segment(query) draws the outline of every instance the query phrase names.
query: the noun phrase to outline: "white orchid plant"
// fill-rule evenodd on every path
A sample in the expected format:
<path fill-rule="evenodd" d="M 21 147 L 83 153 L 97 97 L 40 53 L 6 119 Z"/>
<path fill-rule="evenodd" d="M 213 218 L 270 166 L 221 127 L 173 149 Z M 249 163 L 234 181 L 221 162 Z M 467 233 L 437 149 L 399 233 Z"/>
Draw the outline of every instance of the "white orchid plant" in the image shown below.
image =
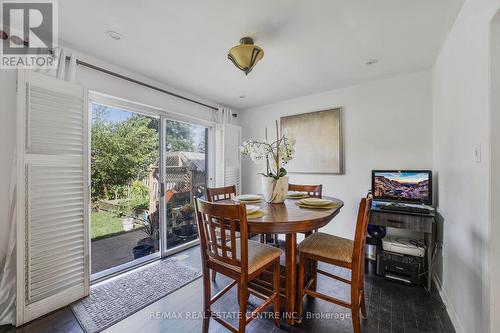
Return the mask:
<path fill-rule="evenodd" d="M 294 151 L 295 140 L 292 136 L 286 133 L 280 136 L 277 123 L 276 121 L 276 127 L 277 137 L 276 141 L 269 143 L 267 141 L 267 128 L 266 131 L 266 142 L 251 140 L 244 141 L 240 148 L 241 155 L 249 158 L 256 164 L 266 161 L 266 173 L 260 173 L 266 177 L 272 177 L 277 180 L 287 174 L 287 170 L 283 167 L 291 160 L 295 150 Z"/>

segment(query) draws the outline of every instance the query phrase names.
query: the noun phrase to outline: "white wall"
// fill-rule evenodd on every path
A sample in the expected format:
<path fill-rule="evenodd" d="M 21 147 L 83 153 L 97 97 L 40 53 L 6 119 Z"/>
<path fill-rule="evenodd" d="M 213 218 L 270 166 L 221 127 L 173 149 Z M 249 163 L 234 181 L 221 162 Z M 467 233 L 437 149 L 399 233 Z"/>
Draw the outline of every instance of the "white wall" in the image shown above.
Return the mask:
<path fill-rule="evenodd" d="M 274 122 L 282 116 L 296 114 L 342 106 L 343 110 L 345 147 L 345 175 L 320 175 L 290 174 L 290 182 L 306 184 L 323 184 L 324 194 L 334 196 L 344 200 L 345 206 L 337 217 L 322 230 L 346 237 L 352 237 L 354 232 L 357 208 L 360 198 L 364 196 L 371 187 L 371 169 L 430 169 L 432 165 L 432 123 L 431 78 L 429 71 L 413 74 L 298 98 L 256 108 L 240 111 L 240 122 L 243 128 L 243 139 L 264 139 L 264 127 L 274 134 Z M 243 191 L 250 193 L 261 193 L 260 180 L 257 173 L 263 171 L 264 165 L 254 165 L 250 160 L 245 160 L 243 166 Z"/>
<path fill-rule="evenodd" d="M 453 321 L 458 332 L 489 332 L 489 277 L 488 272 L 490 201 L 490 158 L 489 154 L 490 112 L 490 69 L 489 65 L 490 49 L 490 22 L 500 5 L 499 0 L 467 0 L 464 5 L 442 49 L 433 69 L 434 167 L 438 174 L 439 200 L 439 209 L 444 219 L 444 233 L 442 293 Z M 474 149 L 477 145 L 482 147 L 482 160 L 479 164 L 474 160 Z M 491 309 L 492 319 L 498 316 L 498 310 Z M 498 331 L 498 326 L 492 326 L 492 332 Z"/>
<path fill-rule="evenodd" d="M 500 287 L 497 280 L 500 275 L 500 243 L 498 239 L 500 236 L 500 205 L 494 204 L 500 202 L 500 11 L 496 15 L 491 28 L 491 81 L 491 90 L 492 94 L 491 99 L 492 103 L 491 108 L 491 122 L 490 126 L 491 132 L 491 184 L 492 188 L 491 195 L 491 207 L 490 250 L 489 270 L 490 282 L 490 303 L 491 323 L 490 327 L 500 327 L 500 316 L 493 315 L 494 310 L 500 309 Z"/>

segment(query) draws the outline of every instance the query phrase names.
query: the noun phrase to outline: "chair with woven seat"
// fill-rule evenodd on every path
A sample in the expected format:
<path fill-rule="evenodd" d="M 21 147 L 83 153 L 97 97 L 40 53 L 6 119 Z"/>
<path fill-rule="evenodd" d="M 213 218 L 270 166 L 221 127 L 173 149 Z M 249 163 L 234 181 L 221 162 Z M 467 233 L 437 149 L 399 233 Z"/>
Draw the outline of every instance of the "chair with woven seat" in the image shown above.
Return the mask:
<path fill-rule="evenodd" d="M 234 185 L 230 186 L 215 188 L 207 188 L 206 190 L 207 200 L 210 202 L 215 202 L 223 200 L 233 199 L 236 195 L 236 187 L 237 186 Z"/>
<path fill-rule="evenodd" d="M 207 188 L 206 190 L 207 200 L 210 202 L 218 202 L 218 201 L 234 199 L 236 195 L 236 185 L 223 187 L 215 188 Z M 216 281 L 216 272 L 212 270 L 212 281 Z M 264 235 L 260 235 L 261 243 L 264 243 Z M 250 238 L 256 235 L 249 235 Z M 236 237 L 240 237 L 238 232 Z"/>
<path fill-rule="evenodd" d="M 306 192 L 309 197 L 316 198 L 322 198 L 322 184 L 316 185 L 305 185 L 293 184 L 289 184 L 288 186 L 288 190 L 291 191 L 302 192 Z M 305 232 L 306 237 L 310 235 L 312 233 L 310 232 L 306 233 Z M 314 231 L 317 232 L 317 230 Z"/>
<path fill-rule="evenodd" d="M 318 198 L 322 198 L 322 184 L 316 185 L 306 185 L 292 184 L 288 184 L 288 191 L 306 192 L 309 197 Z M 304 233 L 307 238 L 313 232 L 306 232 L 308 233 Z M 316 233 L 319 230 L 315 230 Z"/>
<path fill-rule="evenodd" d="M 195 206 L 200 239 L 200 247 L 202 262 L 204 293 L 204 309 L 203 332 L 208 332 L 211 317 L 232 332 L 245 332 L 246 325 L 268 306 L 272 303 L 275 316 L 275 323 L 279 328 L 280 322 L 279 312 L 280 302 L 279 294 L 280 286 L 280 264 L 279 259 L 282 252 L 277 248 L 248 239 L 248 231 L 245 204 L 227 204 L 213 203 L 195 198 Z M 238 286 L 239 322 L 238 329 L 211 311 L 211 305 L 236 285 Z M 248 288 L 248 283 L 269 268 L 273 269 L 273 291 L 271 295 L 267 296 Z M 234 280 L 212 297 L 211 292 L 210 269 Z M 249 293 L 265 301 L 248 316 L 246 314 Z M 242 237 L 236 237 L 237 230 Z M 229 235 L 225 232 L 229 230 Z"/>
<path fill-rule="evenodd" d="M 224 200 L 233 199 L 236 195 L 236 187 L 237 186 L 234 185 L 230 186 L 215 188 L 207 188 L 206 191 L 207 200 L 210 202 L 215 202 Z M 216 281 L 216 272 L 212 270 L 212 281 Z M 237 233 L 237 237 L 240 238 L 239 233 Z"/>
<path fill-rule="evenodd" d="M 367 318 L 365 299 L 364 280 L 365 253 L 364 248 L 371 206 L 371 199 L 367 198 L 363 198 L 360 203 L 359 207 L 354 240 L 347 239 L 321 232 L 317 232 L 308 237 L 298 245 L 299 257 L 298 294 L 299 298 L 298 312 L 299 318 L 302 314 L 302 299 L 306 294 L 351 309 L 354 332 L 359 333 L 361 330 L 359 313 L 360 307 L 363 320 Z M 317 292 L 315 287 L 317 276 L 313 275 L 308 282 L 304 282 L 305 271 L 306 265 L 312 262 L 322 262 L 351 270 L 351 279 L 349 280 L 316 268 L 315 274 L 321 274 L 347 284 L 351 285 L 351 298 L 350 303 L 343 300 L 337 299 L 328 295 Z"/>
<path fill-rule="evenodd" d="M 307 185 L 289 184 L 288 186 L 288 190 L 290 191 L 305 192 L 311 197 L 321 198 L 322 196 L 322 185 Z"/>

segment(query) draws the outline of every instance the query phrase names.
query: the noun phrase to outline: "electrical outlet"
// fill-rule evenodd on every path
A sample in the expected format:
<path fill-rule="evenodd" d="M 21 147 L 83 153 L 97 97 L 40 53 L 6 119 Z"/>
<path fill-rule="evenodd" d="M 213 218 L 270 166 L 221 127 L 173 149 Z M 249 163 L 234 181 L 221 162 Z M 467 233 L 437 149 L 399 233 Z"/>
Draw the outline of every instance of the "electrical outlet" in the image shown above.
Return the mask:
<path fill-rule="evenodd" d="M 476 163 L 481 163 L 481 145 L 476 145 L 474 148 L 474 159 Z"/>

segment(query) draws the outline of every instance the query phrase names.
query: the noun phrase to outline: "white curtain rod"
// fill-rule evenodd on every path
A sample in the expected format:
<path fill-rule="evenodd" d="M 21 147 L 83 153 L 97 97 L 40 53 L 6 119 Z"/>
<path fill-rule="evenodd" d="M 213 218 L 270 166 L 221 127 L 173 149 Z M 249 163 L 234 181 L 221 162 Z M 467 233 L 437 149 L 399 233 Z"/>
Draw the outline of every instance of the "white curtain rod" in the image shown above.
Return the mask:
<path fill-rule="evenodd" d="M 213 110 L 218 111 L 218 108 L 192 99 L 163 89 L 149 84 L 126 76 L 106 69 L 77 59 L 76 61 L 77 65 L 79 65 L 101 72 L 124 80 L 146 87 L 169 95 L 191 102 L 208 108 Z M 70 56 L 66 56 L 66 61 L 70 60 Z"/>

